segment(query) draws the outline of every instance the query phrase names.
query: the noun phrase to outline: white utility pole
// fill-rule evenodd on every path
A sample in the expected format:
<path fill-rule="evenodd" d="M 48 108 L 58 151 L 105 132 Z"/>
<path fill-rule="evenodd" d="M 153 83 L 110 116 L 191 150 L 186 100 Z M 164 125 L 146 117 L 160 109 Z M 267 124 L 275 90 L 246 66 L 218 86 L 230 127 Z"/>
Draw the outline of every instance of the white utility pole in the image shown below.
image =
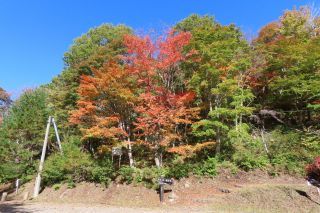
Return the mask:
<path fill-rule="evenodd" d="M 34 190 L 34 194 L 33 196 L 34 198 L 38 196 L 39 194 L 41 182 L 41 174 L 43 169 L 46 152 L 48 141 L 50 127 L 51 123 L 53 124 L 57 140 L 60 151 L 62 154 L 62 150 L 60 138 L 58 132 L 57 127 L 54 121 L 54 118 L 50 116 L 49 117 L 46 129 L 44 142 L 40 161 L 38 173 L 36 178 Z"/>

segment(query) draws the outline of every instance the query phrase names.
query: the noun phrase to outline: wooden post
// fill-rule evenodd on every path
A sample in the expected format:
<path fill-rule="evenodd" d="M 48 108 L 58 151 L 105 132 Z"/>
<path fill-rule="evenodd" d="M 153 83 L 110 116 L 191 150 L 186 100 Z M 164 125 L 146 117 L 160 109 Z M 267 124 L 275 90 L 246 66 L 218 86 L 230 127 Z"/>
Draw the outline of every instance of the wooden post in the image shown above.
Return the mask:
<path fill-rule="evenodd" d="M 160 184 L 160 202 L 162 203 L 164 199 L 164 184 Z"/>
<path fill-rule="evenodd" d="M 45 157 L 47 146 L 49 133 L 51 120 L 52 118 L 50 115 L 47 124 L 45 136 L 42 152 L 40 161 L 38 173 L 36 178 L 34 190 L 34 194 L 33 197 L 36 198 L 39 194 L 41 182 L 41 171 L 42 173 Z"/>
<path fill-rule="evenodd" d="M 63 152 L 60 139 L 58 132 L 58 131 L 54 118 L 52 118 L 52 123 L 54 127 L 55 133 L 57 140 L 58 145 L 61 153 L 63 153 Z"/>

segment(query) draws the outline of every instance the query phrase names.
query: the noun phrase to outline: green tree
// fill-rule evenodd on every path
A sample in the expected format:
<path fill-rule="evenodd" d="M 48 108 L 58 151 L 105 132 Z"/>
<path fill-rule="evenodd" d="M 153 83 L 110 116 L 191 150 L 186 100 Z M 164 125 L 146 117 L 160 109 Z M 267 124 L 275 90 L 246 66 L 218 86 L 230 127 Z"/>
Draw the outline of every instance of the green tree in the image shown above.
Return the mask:
<path fill-rule="evenodd" d="M 258 100 L 262 108 L 271 108 L 278 111 L 283 111 L 287 117 L 287 123 L 294 125 L 304 126 L 308 122 L 312 121 L 312 111 L 317 110 L 320 102 L 319 92 L 320 90 L 320 42 L 318 17 L 314 17 L 309 7 L 303 7 L 299 10 L 286 11 L 279 21 L 273 23 L 268 25 L 261 30 L 258 37 L 254 43 L 255 53 L 261 63 L 256 63 L 255 67 L 257 71 L 257 83 L 256 92 L 260 99 Z"/>
<path fill-rule="evenodd" d="M 131 34 L 131 29 L 123 25 L 114 26 L 110 24 L 105 24 L 91 29 L 86 33 L 75 40 L 69 51 L 65 53 L 64 57 L 65 67 L 61 74 L 52 80 L 52 81 L 48 86 L 50 105 L 54 112 L 58 124 L 65 134 L 69 130 L 68 125 L 69 113 L 76 108 L 76 103 L 79 98 L 77 92 L 79 85 L 81 75 L 92 75 L 92 69 L 97 69 L 103 66 L 104 63 L 108 62 L 110 58 L 123 54 L 125 49 L 123 43 L 123 39 L 124 35 Z"/>
<path fill-rule="evenodd" d="M 5 90 L 0 87 L 0 123 L 1 125 L 2 120 L 5 115 L 5 113 L 6 113 L 11 102 L 10 96 L 9 95 Z"/>
<path fill-rule="evenodd" d="M 46 102 L 46 93 L 41 89 L 36 89 L 34 90 L 27 90 L 12 104 L 4 118 L 1 126 L 0 127 L 0 159 L 1 163 L 0 168 L 0 182 L 5 182 L 20 177 L 24 177 L 28 174 L 31 174 L 35 171 L 34 164 L 35 157 L 39 156 L 41 151 L 45 126 L 49 113 Z"/>
<path fill-rule="evenodd" d="M 224 26 L 214 21 L 213 17 L 207 16 L 192 15 L 176 25 L 176 29 L 184 31 L 190 31 L 192 34 L 192 39 L 188 48 L 196 50 L 198 58 L 197 63 L 193 61 L 184 64 L 185 75 L 189 83 L 188 87 L 196 92 L 198 99 L 195 104 L 202 106 L 202 115 L 203 119 L 193 125 L 194 134 L 203 140 L 216 140 L 217 144 L 216 152 L 220 154 L 220 148 L 221 140 L 226 137 L 230 127 L 234 125 L 237 128 L 243 121 L 243 116 L 251 114 L 253 109 L 246 104 L 250 103 L 254 97 L 248 85 L 249 69 L 251 65 L 250 50 L 248 42 L 244 39 L 240 29 L 234 25 Z"/>
<path fill-rule="evenodd" d="M 8 115 L 4 119 L 3 123 L 1 127 L 1 133 L 2 137 L 13 142 L 21 145 L 25 149 L 34 154 L 32 155 L 37 155 L 40 153 L 43 140 L 44 131 L 49 114 L 49 110 L 47 106 L 47 98 L 46 94 L 43 89 L 37 89 L 33 90 L 27 90 L 14 102 L 12 106 L 9 110 Z"/>

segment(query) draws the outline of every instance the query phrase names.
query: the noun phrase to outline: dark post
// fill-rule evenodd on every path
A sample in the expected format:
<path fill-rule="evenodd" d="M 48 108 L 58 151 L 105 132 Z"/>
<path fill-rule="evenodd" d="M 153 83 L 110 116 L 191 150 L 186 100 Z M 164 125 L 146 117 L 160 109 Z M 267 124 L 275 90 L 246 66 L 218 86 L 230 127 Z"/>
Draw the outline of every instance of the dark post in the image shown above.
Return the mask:
<path fill-rule="evenodd" d="M 163 202 L 164 198 L 164 184 L 160 184 L 160 202 Z"/>
<path fill-rule="evenodd" d="M 172 185 L 173 183 L 173 179 L 164 178 L 162 175 L 158 180 L 159 184 L 159 188 L 160 202 L 163 202 L 164 200 L 164 186 L 165 184 Z"/>

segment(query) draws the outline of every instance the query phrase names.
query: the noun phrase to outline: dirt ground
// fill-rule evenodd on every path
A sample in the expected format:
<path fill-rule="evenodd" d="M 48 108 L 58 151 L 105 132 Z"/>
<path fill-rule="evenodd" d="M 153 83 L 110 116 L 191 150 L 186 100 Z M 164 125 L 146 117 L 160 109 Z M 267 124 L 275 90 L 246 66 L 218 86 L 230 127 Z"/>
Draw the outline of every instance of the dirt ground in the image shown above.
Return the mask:
<path fill-rule="evenodd" d="M 220 174 L 217 178 L 212 179 L 192 177 L 178 181 L 171 187 L 167 187 L 165 191 L 165 202 L 161 204 L 159 201 L 159 195 L 157 191 L 140 186 L 116 184 L 112 184 L 107 188 L 91 183 L 79 183 L 75 188 L 69 189 L 66 185 L 62 185 L 59 189 L 45 188 L 41 193 L 38 198 L 21 202 L 23 195 L 27 192 L 32 193 L 33 183 L 28 183 L 22 188 L 17 196 L 12 195 L 8 196 L 10 201 L 0 204 L 0 212 L 87 212 L 124 212 L 128 213 L 135 212 L 291 212 L 320 212 L 320 197 L 317 192 L 316 188 L 307 186 L 303 179 L 284 175 L 277 177 L 270 177 L 265 172 L 241 172 L 236 175 L 230 175 L 228 172 Z"/>

